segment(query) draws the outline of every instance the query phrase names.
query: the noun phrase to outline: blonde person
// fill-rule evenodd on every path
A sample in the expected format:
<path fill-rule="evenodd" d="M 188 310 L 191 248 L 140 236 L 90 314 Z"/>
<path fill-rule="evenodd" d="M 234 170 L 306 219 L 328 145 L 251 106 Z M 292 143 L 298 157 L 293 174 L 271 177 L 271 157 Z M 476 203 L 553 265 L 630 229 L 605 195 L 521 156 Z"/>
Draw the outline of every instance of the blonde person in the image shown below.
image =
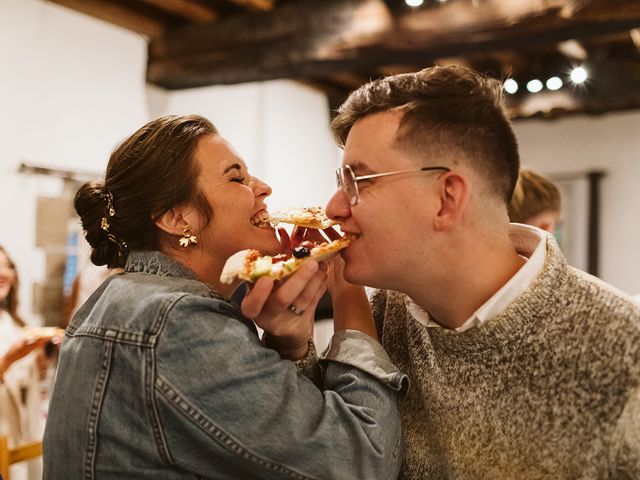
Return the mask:
<path fill-rule="evenodd" d="M 507 209 L 518 176 L 519 158 L 515 136 L 501 104 L 501 84 L 463 66 L 446 66 L 376 80 L 351 93 L 333 121 L 334 134 L 344 148 L 343 164 L 337 171 L 338 190 L 327 204 L 327 213 L 356 239 L 343 251 L 345 283 L 340 284 L 341 299 L 351 298 L 348 311 L 337 307 L 335 317 L 371 317 L 361 284 L 378 288 L 372 298 L 373 315 L 378 324 L 383 346 L 412 382 L 408 393 L 399 403 L 406 439 L 406 455 L 401 478 L 408 480 L 441 479 L 550 479 L 640 479 L 640 308 L 627 296 L 592 276 L 568 266 L 552 236 L 534 226 L 510 224 Z"/>
<path fill-rule="evenodd" d="M 18 302 L 19 280 L 15 265 L 4 248 L 0 246 L 0 435 L 7 435 L 10 446 L 41 439 L 44 426 L 44 415 L 40 389 L 41 385 L 36 353 L 54 337 L 46 336 L 35 338 L 25 332 L 25 323 L 18 312 Z M 27 464 L 18 464 L 11 468 L 11 480 L 38 479 L 41 468 L 38 461 Z"/>
<path fill-rule="evenodd" d="M 561 211 L 561 195 L 557 186 L 546 176 L 531 169 L 520 169 L 514 192 L 508 207 L 510 222 L 532 225 L 548 232 L 553 233 Z"/>
<path fill-rule="evenodd" d="M 92 249 L 92 262 L 125 271 L 109 277 L 77 312 L 65 333 L 45 435 L 45 479 L 107 478 L 130 479 L 392 479 L 397 475 L 401 458 L 401 431 L 395 401 L 404 379 L 379 344 L 371 319 L 346 319 L 337 325 L 322 376 L 312 341 L 314 310 L 325 289 L 326 267 L 311 260 L 282 283 L 262 277 L 239 305 L 230 299 L 239 282 L 227 286 L 218 279 L 226 259 L 238 250 L 252 248 L 274 256 L 282 249 L 272 227 L 257 222 L 265 215 L 271 187 L 250 174 L 245 163 L 206 118 L 193 115 L 163 117 L 150 122 L 122 142 L 111 155 L 104 182 L 90 182 L 81 187 L 74 202 Z M 265 337 L 258 338 L 255 323 L 265 331 Z"/>

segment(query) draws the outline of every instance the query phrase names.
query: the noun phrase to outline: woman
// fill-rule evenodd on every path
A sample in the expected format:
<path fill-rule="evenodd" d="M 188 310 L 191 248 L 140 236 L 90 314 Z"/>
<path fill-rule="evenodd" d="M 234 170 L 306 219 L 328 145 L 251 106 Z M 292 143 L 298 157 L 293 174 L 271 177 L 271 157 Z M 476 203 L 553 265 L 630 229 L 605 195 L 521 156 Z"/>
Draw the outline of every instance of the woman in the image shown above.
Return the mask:
<path fill-rule="evenodd" d="M 222 285 L 218 279 L 225 260 L 238 250 L 252 248 L 275 255 L 281 248 L 273 228 L 255 226 L 266 210 L 265 201 L 272 189 L 248 172 L 246 166 L 208 120 L 198 116 L 166 116 L 150 122 L 124 141 L 112 154 L 104 183 L 87 183 L 78 191 L 75 202 L 96 264 L 124 268 L 124 273 L 112 276 L 82 306 L 68 328 L 62 348 L 45 437 L 45 479 L 87 478 L 344 479 L 395 478 L 399 468 L 400 429 L 395 400 L 404 378 L 377 343 L 371 318 L 362 324 L 338 323 L 323 377 L 319 375 L 312 341 L 313 311 L 325 288 L 326 270 L 311 260 L 281 285 L 265 278 L 257 282 L 239 306 L 229 299 L 238 285 Z M 266 332 L 261 342 L 253 321 Z M 312 377 L 323 387 L 320 391 L 307 376 Z"/>
<path fill-rule="evenodd" d="M 24 331 L 25 323 L 18 313 L 18 275 L 14 264 L 3 247 L 0 246 L 0 435 L 7 435 L 10 446 L 42 438 L 44 418 L 40 387 L 40 379 L 36 356 L 30 354 L 45 345 L 52 337 L 41 337 L 35 338 Z M 16 480 L 30 478 L 37 478 L 40 470 L 39 462 L 31 462 L 31 465 L 19 464 L 11 468 L 11 479 Z"/>

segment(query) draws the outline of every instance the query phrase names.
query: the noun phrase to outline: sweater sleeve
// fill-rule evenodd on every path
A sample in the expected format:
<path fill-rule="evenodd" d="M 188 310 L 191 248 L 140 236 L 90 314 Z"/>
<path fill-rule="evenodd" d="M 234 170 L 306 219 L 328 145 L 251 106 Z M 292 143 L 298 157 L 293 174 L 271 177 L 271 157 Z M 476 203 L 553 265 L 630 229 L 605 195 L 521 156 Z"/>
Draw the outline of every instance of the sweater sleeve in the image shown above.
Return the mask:
<path fill-rule="evenodd" d="M 611 447 L 610 478 L 618 480 L 631 479 L 636 479 L 640 478 L 640 387 L 637 387 L 629 397 L 625 406 L 619 418 L 612 437 Z"/>

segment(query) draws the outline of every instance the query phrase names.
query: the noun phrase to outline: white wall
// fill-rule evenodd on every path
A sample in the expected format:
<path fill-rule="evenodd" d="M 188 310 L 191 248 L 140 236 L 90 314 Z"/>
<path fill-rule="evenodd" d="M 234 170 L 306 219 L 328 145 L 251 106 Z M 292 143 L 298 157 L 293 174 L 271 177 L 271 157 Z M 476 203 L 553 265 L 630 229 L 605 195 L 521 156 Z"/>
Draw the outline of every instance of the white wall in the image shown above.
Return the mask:
<path fill-rule="evenodd" d="M 515 124 L 523 164 L 550 173 L 592 170 L 604 170 L 607 174 L 602 182 L 601 199 L 600 277 L 622 290 L 632 294 L 640 292 L 640 112 L 627 112 L 595 117 L 578 117 L 555 121 L 523 121 Z"/>
<path fill-rule="evenodd" d="M 270 209 L 298 205 L 323 205 L 335 189 L 334 171 L 339 162 L 339 153 L 334 144 L 329 127 L 328 103 L 324 95 L 313 89 L 292 81 L 273 81 L 238 85 L 209 87 L 168 92 L 150 86 L 150 108 L 153 117 L 168 114 L 197 113 L 209 118 L 216 126 L 220 132 L 235 148 L 246 162 L 251 172 L 266 181 L 273 189 L 273 194 L 268 203 Z"/>
<path fill-rule="evenodd" d="M 39 321 L 30 314 L 32 283 L 41 280 L 44 274 L 43 252 L 35 248 L 35 198 L 39 195 L 57 196 L 61 191 L 63 183 L 51 178 L 26 176 L 16 173 L 18 165 L 23 162 L 49 166 L 103 172 L 110 151 L 119 140 L 148 119 L 145 89 L 146 41 L 137 35 L 41 0 L 0 0 L 0 225 L 0 243 L 6 247 L 18 264 L 22 281 L 21 296 L 23 313 L 32 321 Z"/>

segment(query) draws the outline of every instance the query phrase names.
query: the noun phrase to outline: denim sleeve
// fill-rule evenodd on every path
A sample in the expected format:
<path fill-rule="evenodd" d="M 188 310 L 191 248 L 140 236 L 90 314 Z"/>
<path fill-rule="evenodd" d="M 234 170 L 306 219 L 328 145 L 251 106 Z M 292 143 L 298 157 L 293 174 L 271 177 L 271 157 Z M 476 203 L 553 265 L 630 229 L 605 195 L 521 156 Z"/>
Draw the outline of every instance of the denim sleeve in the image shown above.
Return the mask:
<path fill-rule="evenodd" d="M 341 330 L 335 332 L 328 347 L 323 355 L 323 363 L 337 362 L 357 368 L 369 374 L 394 390 L 404 394 L 408 388 L 408 377 L 396 368 L 379 342 L 370 336 L 362 332 L 354 330 Z"/>
<path fill-rule="evenodd" d="M 396 479 L 400 466 L 402 449 L 400 421 L 396 405 L 398 380 L 386 381 L 376 369 L 361 368 L 339 360 L 328 362 L 322 391 L 297 370 L 292 361 L 282 360 L 276 352 L 263 346 L 255 334 L 237 318 L 215 310 L 213 300 L 188 296 L 176 304 L 167 316 L 165 326 L 156 346 L 151 411 L 158 418 L 157 447 L 175 466 L 205 477 L 254 479 Z M 397 374 L 384 354 L 379 367 L 393 377 Z M 348 341 L 339 343 L 350 348 L 363 340 L 348 334 Z M 380 351 L 368 347 L 370 357 L 365 363 L 371 367 Z"/>

